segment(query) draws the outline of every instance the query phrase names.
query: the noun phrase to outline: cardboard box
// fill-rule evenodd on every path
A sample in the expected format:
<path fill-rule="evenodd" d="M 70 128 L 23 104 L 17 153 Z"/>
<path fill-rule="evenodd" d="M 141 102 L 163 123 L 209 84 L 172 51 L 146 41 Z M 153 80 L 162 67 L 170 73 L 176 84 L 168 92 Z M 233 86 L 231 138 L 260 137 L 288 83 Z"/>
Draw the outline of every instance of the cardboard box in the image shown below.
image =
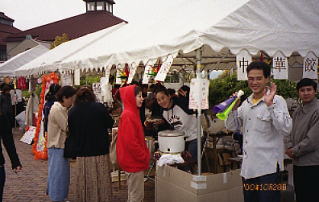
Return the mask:
<path fill-rule="evenodd" d="M 243 202 L 242 182 L 239 169 L 224 173 L 216 174 L 204 174 L 199 177 L 183 171 L 171 166 L 164 166 L 162 167 L 157 167 L 156 174 L 155 194 L 156 202 L 214 202 L 212 201 L 221 202 Z"/>

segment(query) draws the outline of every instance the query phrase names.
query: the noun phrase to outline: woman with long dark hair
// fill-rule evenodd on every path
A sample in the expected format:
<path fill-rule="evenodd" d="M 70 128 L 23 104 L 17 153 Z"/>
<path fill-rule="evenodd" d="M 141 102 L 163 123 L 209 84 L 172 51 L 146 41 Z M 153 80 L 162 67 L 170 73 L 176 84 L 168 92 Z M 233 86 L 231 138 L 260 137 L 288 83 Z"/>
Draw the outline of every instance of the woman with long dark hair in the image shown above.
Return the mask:
<path fill-rule="evenodd" d="M 165 120 L 171 127 L 171 129 L 183 132 L 185 136 L 186 140 L 185 145 L 186 149 L 192 156 L 192 161 L 195 162 L 197 161 L 197 132 L 196 117 L 191 109 L 189 109 L 188 104 L 189 104 L 187 92 L 182 89 L 179 90 L 179 96 L 172 97 L 166 89 L 163 88 L 156 91 L 155 95 L 157 102 L 163 109 L 162 115 Z"/>
<path fill-rule="evenodd" d="M 69 135 L 66 141 L 65 148 L 65 157 L 70 158 L 77 158 L 76 163 L 76 202 L 86 202 L 90 201 L 101 202 L 111 201 L 111 191 L 112 189 L 110 171 L 109 147 L 108 130 L 112 128 L 114 121 L 108 113 L 107 108 L 102 104 L 96 102 L 96 98 L 92 90 L 86 87 L 81 87 L 77 92 L 74 106 L 70 109 L 68 117 Z"/>
<path fill-rule="evenodd" d="M 50 111 L 52 106 L 57 99 L 56 97 L 56 93 L 58 92 L 61 87 L 59 84 L 51 84 L 49 88 L 49 90 L 45 97 L 45 100 L 46 102 L 43 109 L 44 121 L 44 132 L 46 136 L 47 130 L 48 121 L 49 113 Z"/>

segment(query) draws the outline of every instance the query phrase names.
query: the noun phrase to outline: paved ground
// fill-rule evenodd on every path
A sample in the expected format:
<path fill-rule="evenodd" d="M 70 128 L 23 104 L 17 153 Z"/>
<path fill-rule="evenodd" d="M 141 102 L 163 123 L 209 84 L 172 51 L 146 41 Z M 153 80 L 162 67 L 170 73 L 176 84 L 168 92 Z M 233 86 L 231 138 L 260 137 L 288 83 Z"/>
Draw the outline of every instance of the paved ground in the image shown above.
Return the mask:
<path fill-rule="evenodd" d="M 31 152 L 31 146 L 21 142 L 19 140 L 22 134 L 18 132 L 15 132 L 14 135 L 17 151 L 23 166 L 23 171 L 17 174 L 11 171 L 11 163 L 3 147 L 3 153 L 5 154 L 6 162 L 5 166 L 6 168 L 6 181 L 3 200 L 5 202 L 39 202 L 50 201 L 45 192 L 46 188 L 47 170 L 47 161 L 34 160 L 33 156 Z M 120 189 L 118 183 L 113 183 L 113 202 L 123 202 L 127 200 L 127 190 L 126 183 L 122 181 Z M 148 180 L 145 184 L 145 202 L 150 202 L 155 201 L 154 194 L 155 187 L 153 181 Z M 72 167 L 74 167 L 74 163 L 71 163 L 71 181 L 69 199 L 70 201 L 74 202 L 74 186 L 72 173 Z"/>

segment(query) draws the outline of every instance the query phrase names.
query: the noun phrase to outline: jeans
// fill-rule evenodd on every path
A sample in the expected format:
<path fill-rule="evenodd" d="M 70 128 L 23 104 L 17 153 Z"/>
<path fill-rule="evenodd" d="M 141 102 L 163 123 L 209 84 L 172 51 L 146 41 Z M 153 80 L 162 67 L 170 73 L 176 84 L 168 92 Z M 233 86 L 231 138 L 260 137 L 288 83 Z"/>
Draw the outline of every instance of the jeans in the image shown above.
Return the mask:
<path fill-rule="evenodd" d="M 192 160 L 193 162 L 197 162 L 197 139 L 193 139 L 195 140 L 192 140 L 188 142 L 186 142 L 186 151 L 188 151 L 192 156 Z"/>
<path fill-rule="evenodd" d="M 3 194 L 4 187 L 5 181 L 6 175 L 5 177 L 5 172 L 4 165 L 1 165 L 0 168 L 0 202 L 2 202 Z"/>

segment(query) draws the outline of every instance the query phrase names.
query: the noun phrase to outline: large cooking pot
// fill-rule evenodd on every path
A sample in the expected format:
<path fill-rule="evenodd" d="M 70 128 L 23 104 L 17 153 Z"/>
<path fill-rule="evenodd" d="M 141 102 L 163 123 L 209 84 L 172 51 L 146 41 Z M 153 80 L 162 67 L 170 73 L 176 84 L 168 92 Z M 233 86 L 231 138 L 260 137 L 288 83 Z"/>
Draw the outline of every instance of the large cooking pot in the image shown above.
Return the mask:
<path fill-rule="evenodd" d="M 180 131 L 170 130 L 166 130 L 164 131 L 160 131 L 158 134 L 158 136 L 159 150 L 164 153 L 179 153 L 184 151 L 185 147 L 184 133 Z"/>

